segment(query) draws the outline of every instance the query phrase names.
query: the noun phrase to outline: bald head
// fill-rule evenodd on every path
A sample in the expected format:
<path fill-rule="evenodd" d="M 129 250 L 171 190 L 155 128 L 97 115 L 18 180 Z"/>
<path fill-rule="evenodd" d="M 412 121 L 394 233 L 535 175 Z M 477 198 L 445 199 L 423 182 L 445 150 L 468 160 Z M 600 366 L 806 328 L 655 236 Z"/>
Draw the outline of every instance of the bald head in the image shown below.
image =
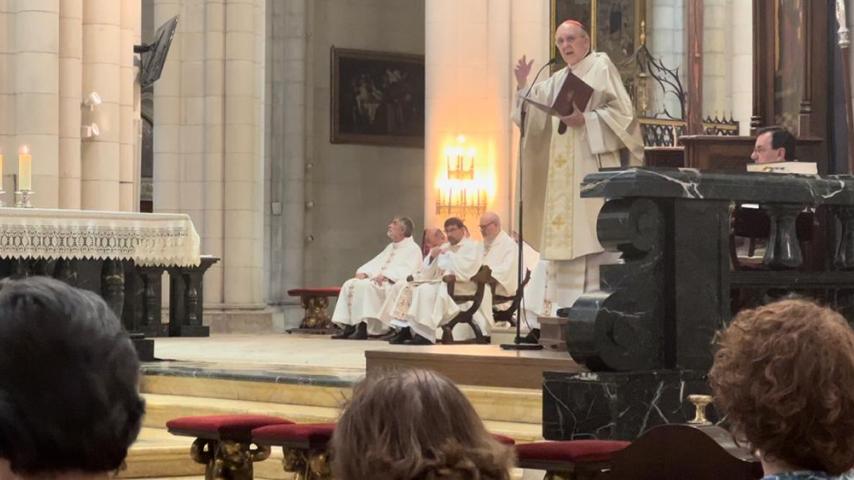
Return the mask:
<path fill-rule="evenodd" d="M 572 66 L 582 60 L 590 52 L 590 39 L 588 34 L 580 22 L 573 20 L 566 20 L 559 25 L 555 32 L 555 44 L 562 58 L 567 65 Z"/>
<path fill-rule="evenodd" d="M 434 247 L 441 246 L 445 242 L 446 238 L 442 230 L 438 228 L 426 228 L 424 235 L 424 242 L 428 249 Z"/>
<path fill-rule="evenodd" d="M 494 240 L 501 230 L 501 223 L 500 218 L 495 212 L 486 212 L 480 217 L 479 224 L 481 233 L 485 241 L 490 242 Z"/>

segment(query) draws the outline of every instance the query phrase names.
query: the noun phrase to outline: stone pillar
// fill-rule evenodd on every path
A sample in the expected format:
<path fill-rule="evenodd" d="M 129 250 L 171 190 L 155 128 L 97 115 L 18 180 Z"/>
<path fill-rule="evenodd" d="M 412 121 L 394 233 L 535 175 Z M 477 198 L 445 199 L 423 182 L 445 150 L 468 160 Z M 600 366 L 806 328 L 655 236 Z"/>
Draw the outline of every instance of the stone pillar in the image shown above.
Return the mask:
<path fill-rule="evenodd" d="M 306 113 L 308 100 L 306 78 L 307 53 L 306 28 L 308 21 L 308 6 L 306 0 L 271 1 L 272 32 L 268 47 L 272 69 L 268 74 L 270 81 L 268 92 L 269 128 L 269 141 L 267 155 L 269 162 L 270 194 L 269 203 L 274 206 L 270 224 L 271 253 L 268 294 L 272 302 L 296 301 L 286 296 L 286 290 L 303 286 L 304 272 L 305 196 L 306 169 L 308 162 L 306 148 L 306 138 L 310 138 L 311 126 Z"/>
<path fill-rule="evenodd" d="M 180 158 L 181 172 L 180 170 L 181 187 L 180 198 L 181 212 L 190 215 L 198 232 L 206 232 L 204 213 L 205 204 L 204 181 L 204 127 L 205 117 L 204 102 L 206 87 L 206 80 L 204 70 L 206 50 L 205 45 L 205 0 L 185 0 L 179 27 L 181 31 L 180 98 L 181 117 Z"/>
<path fill-rule="evenodd" d="M 181 102 L 181 39 L 183 35 L 181 26 L 179 25 L 164 66 L 161 77 L 154 85 L 153 172 L 153 199 L 155 212 L 181 212 L 180 202 L 181 162 L 180 152 Z M 181 0 L 155 0 L 154 25 L 155 29 L 173 16 L 181 14 Z"/>
<path fill-rule="evenodd" d="M 14 40 L 16 49 L 13 68 L 15 101 L 14 106 L 10 103 L 5 108 L 15 108 L 16 146 L 24 144 L 29 145 L 33 158 L 33 189 L 36 193 L 32 203 L 37 207 L 56 208 L 58 204 L 59 98 L 59 0 L 49 0 L 38 2 L 16 2 Z M 16 151 L 9 151 L 4 169 L 17 172 Z"/>
<path fill-rule="evenodd" d="M 82 30 L 83 0 L 65 0 L 60 2 L 59 49 L 59 146 L 58 154 L 59 166 L 58 204 L 60 208 L 81 209 L 81 130 L 82 56 Z"/>
<path fill-rule="evenodd" d="M 120 2 L 120 41 L 119 62 L 120 70 L 119 121 L 120 132 L 119 139 L 119 209 L 123 211 L 139 211 L 139 201 L 136 186 L 138 179 L 138 167 L 136 151 L 139 128 L 139 111 L 136 107 L 139 96 L 138 89 L 138 84 L 135 80 L 137 71 L 133 64 L 134 57 L 133 46 L 141 24 L 141 0 Z"/>
<path fill-rule="evenodd" d="M 444 165 L 443 149 L 454 143 L 458 135 L 466 136 L 466 144 L 476 148 L 476 176 L 485 181 L 489 194 L 489 209 L 494 210 L 504 218 L 508 219 L 511 190 L 509 154 L 511 144 L 509 112 L 510 96 L 508 77 L 512 74 L 511 47 L 505 33 L 511 28 L 509 0 L 431 0 L 425 3 L 425 73 L 426 103 L 425 144 L 425 225 L 439 225 L 443 219 L 436 213 L 436 183 Z M 478 219 L 469 217 L 468 222 L 473 225 Z"/>
<path fill-rule="evenodd" d="M 263 95 L 263 57 L 264 23 L 259 13 L 263 0 L 227 0 L 225 4 L 225 129 L 224 142 L 225 152 L 224 183 L 225 202 L 224 209 L 224 274 L 229 286 L 223 293 L 226 305 L 246 308 L 263 306 L 262 277 L 262 215 L 263 115 L 261 110 Z"/>
<path fill-rule="evenodd" d="M 94 91 L 100 95 L 103 102 L 92 111 L 84 110 L 84 123 L 96 122 L 100 131 L 99 136 L 82 140 L 82 209 L 119 211 L 120 151 L 121 122 L 120 113 L 121 81 L 121 6 L 123 2 L 112 0 L 84 0 L 83 7 L 83 97 Z"/>
<path fill-rule="evenodd" d="M 204 98 L 204 178 L 204 231 L 200 231 L 204 253 L 223 258 L 224 253 L 223 242 L 224 189 L 223 184 L 224 158 L 224 108 L 225 82 L 225 0 L 207 0 L 205 7 L 205 38 L 204 77 L 205 81 Z M 224 301 L 223 292 L 224 281 L 222 262 L 218 262 L 211 267 L 204 278 L 204 297 L 208 303 L 220 304 Z"/>
<path fill-rule="evenodd" d="M 527 0 L 511 0 L 511 53 L 508 58 L 512 65 L 506 75 L 509 81 L 508 90 L 510 101 L 514 101 L 516 87 L 515 78 L 512 71 L 516 61 L 524 55 L 534 60 L 534 67 L 538 68 L 550 58 L 552 42 L 542 40 L 553 38 L 550 29 L 550 14 L 548 6 L 545 2 L 531 2 Z M 511 147 L 510 151 L 511 165 L 511 179 L 512 191 L 515 195 L 518 182 L 518 163 L 519 129 L 513 124 L 511 128 Z M 514 195 L 511 207 L 512 228 L 508 225 L 508 230 L 518 230 L 518 209 L 517 200 Z M 550 73 L 545 71 L 541 76 Z M 534 71 L 530 80 L 533 80 Z"/>
<path fill-rule="evenodd" d="M 0 2 L 0 31 L 4 32 L 0 37 L 0 154 L 5 154 L 9 158 L 13 158 L 13 154 L 16 148 L 15 144 L 15 95 L 14 66 L 14 45 L 10 38 L 14 32 L 15 18 L 12 4 L 8 2 Z M 6 178 L 5 172 L 0 172 L 0 179 Z M 7 190 L 12 186 L 3 182 L 8 185 Z M 3 200 L 8 201 L 8 196 Z"/>
<path fill-rule="evenodd" d="M 730 78 L 732 95 L 732 116 L 740 124 L 739 135 L 750 135 L 750 121 L 752 114 L 753 99 L 752 95 L 753 59 L 752 44 L 753 18 L 753 9 L 751 3 L 734 0 L 730 0 L 730 26 L 732 50 L 731 61 L 732 65 Z"/>

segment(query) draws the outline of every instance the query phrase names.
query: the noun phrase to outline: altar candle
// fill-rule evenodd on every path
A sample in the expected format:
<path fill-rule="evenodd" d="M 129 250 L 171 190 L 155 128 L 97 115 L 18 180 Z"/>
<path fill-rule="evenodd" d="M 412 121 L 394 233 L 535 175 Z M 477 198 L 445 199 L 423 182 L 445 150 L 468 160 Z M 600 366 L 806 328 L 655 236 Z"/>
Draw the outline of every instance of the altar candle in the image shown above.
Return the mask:
<path fill-rule="evenodd" d="M 27 145 L 23 145 L 19 148 L 18 163 L 18 190 L 23 191 L 28 191 L 32 190 L 32 157 L 29 152 L 29 148 Z"/>

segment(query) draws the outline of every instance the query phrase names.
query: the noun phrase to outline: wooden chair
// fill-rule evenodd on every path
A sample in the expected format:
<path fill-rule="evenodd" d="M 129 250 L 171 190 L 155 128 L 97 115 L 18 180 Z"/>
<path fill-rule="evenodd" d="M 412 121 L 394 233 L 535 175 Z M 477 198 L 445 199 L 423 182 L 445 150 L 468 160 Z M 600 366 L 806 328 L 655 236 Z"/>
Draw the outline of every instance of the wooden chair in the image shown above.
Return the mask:
<path fill-rule="evenodd" d="M 472 295 L 455 295 L 455 287 L 456 279 L 452 276 L 448 276 L 443 279 L 447 284 L 448 293 L 455 302 L 459 305 L 471 302 L 471 306 L 468 309 L 460 311 L 453 319 L 446 324 L 442 326 L 442 343 L 446 344 L 461 343 L 469 343 L 486 344 L 490 343 L 490 339 L 484 335 L 480 328 L 474 321 L 474 315 L 480 307 L 482 302 L 485 289 L 491 278 L 491 269 L 484 264 L 470 281 L 476 284 L 476 292 Z M 469 325 L 473 331 L 475 336 L 475 340 L 455 341 L 453 338 L 453 330 L 456 325 L 462 323 Z"/>
<path fill-rule="evenodd" d="M 523 281 L 513 296 L 506 296 L 496 295 L 495 291 L 497 287 L 497 282 L 494 278 L 490 278 L 490 286 L 492 290 L 493 298 L 493 315 L 495 322 L 504 321 L 508 322 L 511 326 L 515 326 L 516 321 L 514 317 L 520 306 L 524 290 L 531 277 L 531 270 L 527 268 Z M 508 302 L 512 302 L 510 307 L 505 310 L 497 310 L 496 306 Z"/>

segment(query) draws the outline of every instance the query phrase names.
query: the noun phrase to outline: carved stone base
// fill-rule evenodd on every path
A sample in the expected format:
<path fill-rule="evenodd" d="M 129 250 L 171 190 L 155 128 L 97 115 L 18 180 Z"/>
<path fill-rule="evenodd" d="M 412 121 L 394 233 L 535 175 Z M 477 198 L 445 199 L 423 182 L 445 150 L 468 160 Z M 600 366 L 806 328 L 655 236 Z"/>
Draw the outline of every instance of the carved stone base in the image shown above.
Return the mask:
<path fill-rule="evenodd" d="M 572 374 L 557 372 L 545 372 L 543 387 L 543 435 L 547 440 L 603 439 L 633 440 L 653 426 L 668 423 L 684 423 L 694 418 L 695 408 L 687 399 L 689 394 L 708 393 L 705 372 L 682 370 L 652 370 L 654 371 L 624 373 L 606 372 Z M 717 419 L 717 414 L 710 408 L 708 413 L 713 422 Z"/>

